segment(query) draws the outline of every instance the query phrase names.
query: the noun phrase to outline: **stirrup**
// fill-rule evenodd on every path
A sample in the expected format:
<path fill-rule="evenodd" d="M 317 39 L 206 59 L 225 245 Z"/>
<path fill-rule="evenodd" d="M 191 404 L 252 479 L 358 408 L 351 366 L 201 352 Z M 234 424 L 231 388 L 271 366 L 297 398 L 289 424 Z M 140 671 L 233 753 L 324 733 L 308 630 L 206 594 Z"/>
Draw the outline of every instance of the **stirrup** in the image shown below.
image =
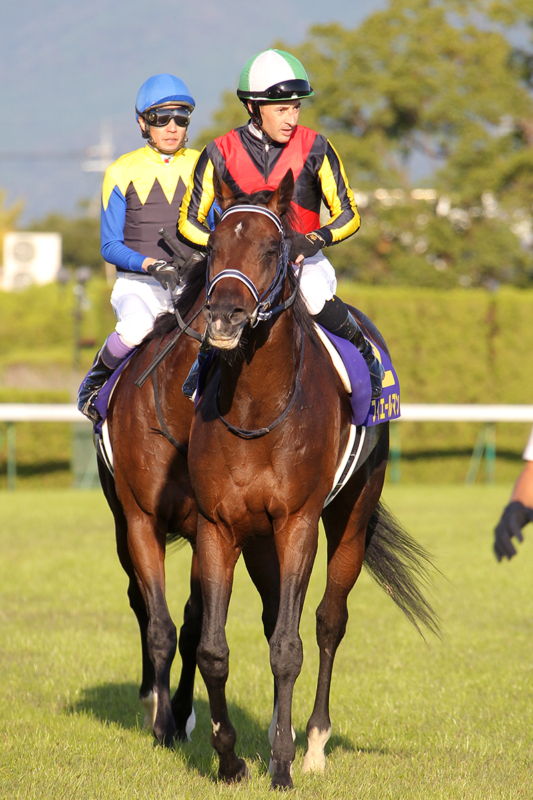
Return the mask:
<path fill-rule="evenodd" d="M 78 410 L 91 421 L 96 424 L 101 421 L 102 417 L 101 416 L 94 406 L 96 400 L 98 395 L 98 391 L 94 391 L 90 396 L 84 403 L 80 398 L 78 401 Z"/>
<path fill-rule="evenodd" d="M 182 392 L 184 396 L 194 402 L 197 389 L 198 377 L 201 366 L 199 362 L 199 358 L 197 357 L 191 368 L 185 381 L 182 387 Z"/>
<path fill-rule="evenodd" d="M 202 342 L 196 358 L 182 387 L 182 392 L 184 396 L 194 402 L 196 398 L 196 394 L 199 374 L 202 367 L 212 347 L 204 342 Z"/>

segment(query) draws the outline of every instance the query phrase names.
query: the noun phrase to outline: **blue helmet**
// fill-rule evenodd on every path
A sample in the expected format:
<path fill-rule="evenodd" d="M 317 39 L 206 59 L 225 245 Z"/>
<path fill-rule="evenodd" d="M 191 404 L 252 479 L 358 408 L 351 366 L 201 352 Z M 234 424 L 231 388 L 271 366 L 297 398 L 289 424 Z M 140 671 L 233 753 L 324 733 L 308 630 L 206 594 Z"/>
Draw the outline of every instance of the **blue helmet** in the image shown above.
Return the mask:
<path fill-rule="evenodd" d="M 184 82 L 175 76 L 165 73 L 150 77 L 141 87 L 138 93 L 136 101 L 136 118 L 144 113 L 147 109 L 168 103 L 174 103 L 186 106 L 192 111 L 195 106 L 195 102 L 190 93 L 188 88 Z"/>

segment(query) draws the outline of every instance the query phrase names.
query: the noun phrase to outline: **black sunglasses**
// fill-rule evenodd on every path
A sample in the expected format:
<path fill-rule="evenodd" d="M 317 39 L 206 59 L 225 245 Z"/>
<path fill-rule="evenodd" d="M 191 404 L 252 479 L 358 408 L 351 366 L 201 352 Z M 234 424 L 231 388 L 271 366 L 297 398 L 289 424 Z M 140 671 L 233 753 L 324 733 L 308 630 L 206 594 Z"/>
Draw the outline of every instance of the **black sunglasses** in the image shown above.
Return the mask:
<path fill-rule="evenodd" d="M 189 125 L 191 112 L 188 108 L 181 106 L 171 108 L 158 108 L 146 111 L 141 115 L 150 126 L 159 127 L 165 127 L 173 120 L 178 127 L 186 127 Z"/>
<path fill-rule="evenodd" d="M 265 90 L 259 91 L 247 91 L 237 90 L 238 97 L 242 100 L 259 100 L 301 99 L 300 97 L 310 96 L 313 91 L 308 81 L 301 79 L 293 79 L 276 84 Z"/>
<path fill-rule="evenodd" d="M 265 92 L 266 96 L 270 99 L 289 99 L 298 94 L 309 94 L 312 90 L 308 82 L 303 80 L 294 79 L 274 85 Z"/>

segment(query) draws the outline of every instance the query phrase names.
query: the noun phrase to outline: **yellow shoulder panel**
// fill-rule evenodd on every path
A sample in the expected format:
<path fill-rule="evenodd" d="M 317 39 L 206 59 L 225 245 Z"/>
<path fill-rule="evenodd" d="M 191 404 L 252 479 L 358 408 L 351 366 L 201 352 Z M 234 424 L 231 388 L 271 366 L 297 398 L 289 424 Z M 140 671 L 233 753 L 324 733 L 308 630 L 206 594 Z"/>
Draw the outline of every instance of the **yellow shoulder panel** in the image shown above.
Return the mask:
<path fill-rule="evenodd" d="M 169 165 L 164 163 L 157 154 L 149 146 L 145 147 L 124 155 L 112 164 L 106 171 L 103 184 L 102 201 L 106 210 L 111 194 L 116 186 L 124 197 L 130 182 L 134 186 L 140 201 L 144 204 L 157 178 L 168 202 L 171 204 L 180 176 L 186 186 L 199 154 L 196 150 L 182 149 Z"/>

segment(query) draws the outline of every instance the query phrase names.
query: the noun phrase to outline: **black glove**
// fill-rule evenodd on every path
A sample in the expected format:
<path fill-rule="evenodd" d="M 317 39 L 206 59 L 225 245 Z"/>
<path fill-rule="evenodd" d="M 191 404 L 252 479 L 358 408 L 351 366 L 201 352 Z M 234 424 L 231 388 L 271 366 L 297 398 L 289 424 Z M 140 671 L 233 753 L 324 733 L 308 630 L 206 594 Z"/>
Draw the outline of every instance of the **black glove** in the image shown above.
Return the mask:
<path fill-rule="evenodd" d="M 318 233 L 314 232 L 305 235 L 294 231 L 291 235 L 291 240 L 289 258 L 290 262 L 295 262 L 299 255 L 303 255 L 305 259 L 313 256 L 325 245 L 325 241 Z"/>
<path fill-rule="evenodd" d="M 205 253 L 198 251 L 193 251 L 184 259 L 179 256 L 175 256 L 172 261 L 172 264 L 177 268 L 181 281 L 181 279 L 186 280 L 188 272 L 192 270 L 197 263 L 205 258 Z"/>
<path fill-rule="evenodd" d="M 165 290 L 168 288 L 173 292 L 179 283 L 179 278 L 178 271 L 173 264 L 169 264 L 163 260 L 159 260 L 154 263 L 147 266 L 146 271 L 149 274 L 159 282 Z"/>
<path fill-rule="evenodd" d="M 526 507 L 519 501 L 513 501 L 507 505 L 503 512 L 500 520 L 495 529 L 495 534 L 494 551 L 499 562 L 504 557 L 510 559 L 518 553 L 511 540 L 514 535 L 520 543 L 523 539 L 522 528 L 529 522 L 533 522 L 533 509 Z"/>

